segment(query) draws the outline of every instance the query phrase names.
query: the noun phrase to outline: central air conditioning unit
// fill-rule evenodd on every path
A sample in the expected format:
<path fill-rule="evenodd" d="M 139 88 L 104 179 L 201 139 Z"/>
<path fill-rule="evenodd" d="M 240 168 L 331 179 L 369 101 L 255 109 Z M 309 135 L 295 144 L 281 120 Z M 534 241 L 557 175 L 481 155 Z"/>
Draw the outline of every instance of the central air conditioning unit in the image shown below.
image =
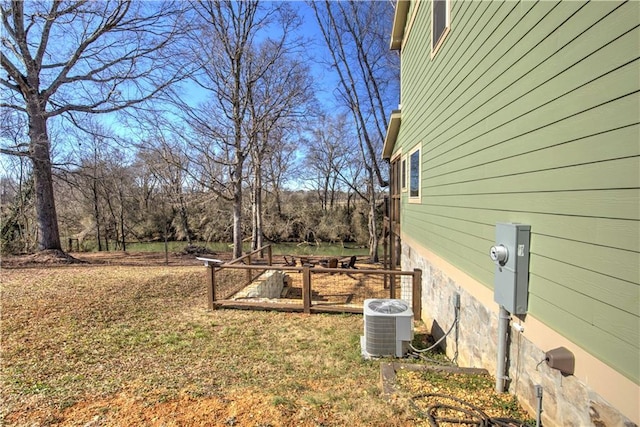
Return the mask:
<path fill-rule="evenodd" d="M 408 351 L 410 343 L 413 338 L 413 312 L 408 303 L 402 300 L 390 299 L 365 299 L 364 304 L 364 335 L 361 340 L 363 356 L 387 356 L 404 357 Z"/>

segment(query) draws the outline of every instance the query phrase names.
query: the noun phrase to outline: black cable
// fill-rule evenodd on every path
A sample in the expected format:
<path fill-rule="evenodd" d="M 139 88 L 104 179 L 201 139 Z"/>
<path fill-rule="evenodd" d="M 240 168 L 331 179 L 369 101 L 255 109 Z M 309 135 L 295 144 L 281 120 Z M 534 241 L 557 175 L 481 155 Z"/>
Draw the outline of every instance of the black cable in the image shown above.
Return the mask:
<path fill-rule="evenodd" d="M 420 353 L 430 351 L 436 347 L 450 334 L 459 321 L 459 320 L 458 316 L 456 318 L 447 332 L 441 337 L 435 343 L 429 347 L 424 349 L 419 349 L 415 348 L 412 344 L 409 344 L 409 347 L 415 352 Z"/>
<path fill-rule="evenodd" d="M 469 426 L 490 427 L 531 427 L 523 421 L 510 418 L 490 418 L 482 409 L 454 396 L 430 393 L 414 395 L 410 400 L 410 404 L 420 417 L 427 419 L 431 427 L 439 427 L 441 423 L 452 423 Z M 432 403 L 424 410 L 420 408 L 416 402 L 421 399 L 426 399 L 433 398 L 447 399 L 458 403 L 462 406 L 456 406 L 445 403 Z M 466 415 L 469 419 L 445 417 L 438 417 L 437 410 L 443 410 L 454 411 Z"/>

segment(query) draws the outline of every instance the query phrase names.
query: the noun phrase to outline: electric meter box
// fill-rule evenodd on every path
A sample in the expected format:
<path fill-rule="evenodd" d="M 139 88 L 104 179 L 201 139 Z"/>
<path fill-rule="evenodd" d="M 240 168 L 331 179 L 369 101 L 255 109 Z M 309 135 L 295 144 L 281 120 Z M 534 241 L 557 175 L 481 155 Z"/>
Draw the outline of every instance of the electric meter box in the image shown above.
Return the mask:
<path fill-rule="evenodd" d="M 528 297 L 529 265 L 530 237 L 530 226 L 516 223 L 496 223 L 496 244 L 490 250 L 490 257 L 495 262 L 494 294 L 494 301 L 512 314 L 523 314 L 527 313 Z"/>

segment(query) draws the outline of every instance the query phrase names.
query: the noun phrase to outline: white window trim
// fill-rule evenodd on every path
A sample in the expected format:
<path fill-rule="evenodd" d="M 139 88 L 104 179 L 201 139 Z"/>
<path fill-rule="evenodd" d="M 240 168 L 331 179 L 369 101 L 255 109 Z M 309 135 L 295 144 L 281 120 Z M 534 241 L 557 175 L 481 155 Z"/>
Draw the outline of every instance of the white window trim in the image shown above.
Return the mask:
<path fill-rule="evenodd" d="M 408 167 L 407 169 L 408 162 L 407 155 L 403 155 L 400 161 L 401 186 L 401 192 L 405 193 L 408 192 L 408 184 L 407 186 L 408 178 Z"/>
<path fill-rule="evenodd" d="M 407 181 L 408 203 L 421 203 L 422 189 L 422 157 L 421 148 L 422 144 L 417 144 L 413 149 L 408 152 L 407 157 Z M 418 196 L 411 196 L 411 159 L 414 153 L 418 152 L 418 180 L 417 178 L 418 186 Z"/>
<path fill-rule="evenodd" d="M 433 38 L 431 41 L 431 59 L 433 59 L 443 44 L 450 31 L 451 27 L 451 0 L 446 0 L 446 22 L 445 29 L 434 47 L 434 43 Z M 434 18 L 433 20 L 434 12 L 433 10 L 434 2 L 433 0 L 431 2 L 431 39 L 433 36 L 433 26 Z"/>
<path fill-rule="evenodd" d="M 405 46 L 407 43 L 412 29 L 413 29 L 417 14 L 421 4 L 425 0 L 415 0 L 411 3 L 413 3 L 413 9 L 409 18 L 408 23 L 406 27 L 404 36 L 401 48 L 401 52 L 403 51 Z"/>

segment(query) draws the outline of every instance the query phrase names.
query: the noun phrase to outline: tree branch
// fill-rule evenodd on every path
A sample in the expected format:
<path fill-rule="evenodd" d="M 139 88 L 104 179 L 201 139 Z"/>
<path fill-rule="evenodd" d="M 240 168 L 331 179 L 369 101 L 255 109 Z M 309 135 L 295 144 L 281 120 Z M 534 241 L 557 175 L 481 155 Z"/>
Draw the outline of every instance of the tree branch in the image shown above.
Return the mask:
<path fill-rule="evenodd" d="M 0 148 L 0 154 L 8 155 L 12 156 L 29 157 L 30 155 L 29 151 L 25 150 L 18 150 L 17 148 L 21 147 L 28 148 L 28 144 L 20 144 L 20 145 L 16 147 L 16 149 Z"/>

